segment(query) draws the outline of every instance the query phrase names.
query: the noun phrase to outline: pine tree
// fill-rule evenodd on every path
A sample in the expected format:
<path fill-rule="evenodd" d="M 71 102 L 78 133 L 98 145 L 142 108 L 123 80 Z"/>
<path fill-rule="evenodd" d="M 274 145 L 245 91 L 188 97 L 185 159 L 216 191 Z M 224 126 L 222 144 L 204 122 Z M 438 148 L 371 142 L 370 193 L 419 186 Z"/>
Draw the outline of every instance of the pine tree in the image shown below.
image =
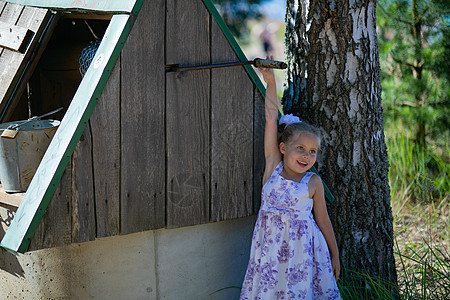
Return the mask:
<path fill-rule="evenodd" d="M 385 114 L 390 126 L 400 126 L 406 129 L 406 135 L 410 131 L 412 136 L 420 146 L 425 147 L 429 138 L 445 143 L 449 138 L 450 122 L 448 118 L 450 111 L 450 80 L 450 31 L 449 27 L 450 5 L 449 1 L 435 0 L 381 0 L 378 5 L 377 23 L 379 30 L 380 58 L 382 65 L 382 80 Z"/>

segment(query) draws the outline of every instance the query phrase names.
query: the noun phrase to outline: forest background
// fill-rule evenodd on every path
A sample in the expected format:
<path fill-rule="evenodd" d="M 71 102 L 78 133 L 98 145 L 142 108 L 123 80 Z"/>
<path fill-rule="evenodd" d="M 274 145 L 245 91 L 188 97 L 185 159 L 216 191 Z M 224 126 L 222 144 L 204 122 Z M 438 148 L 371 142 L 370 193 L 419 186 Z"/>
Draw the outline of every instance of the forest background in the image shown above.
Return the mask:
<path fill-rule="evenodd" d="M 396 265 L 399 293 L 402 299 L 450 299 L 450 222 L 449 218 L 450 188 L 450 2 L 445 0 L 379 0 L 377 4 L 377 29 L 381 74 L 384 126 L 390 166 L 389 180 L 394 221 Z M 285 4 L 282 0 L 213 0 L 249 60 L 272 54 L 276 60 L 284 60 Z M 281 98 L 285 84 L 285 72 L 277 71 L 278 92 Z M 367 278 L 371 286 L 379 287 L 378 295 L 383 298 L 390 297 L 388 292 L 372 278 Z M 341 287 L 344 297 L 352 298 L 352 287 Z"/>

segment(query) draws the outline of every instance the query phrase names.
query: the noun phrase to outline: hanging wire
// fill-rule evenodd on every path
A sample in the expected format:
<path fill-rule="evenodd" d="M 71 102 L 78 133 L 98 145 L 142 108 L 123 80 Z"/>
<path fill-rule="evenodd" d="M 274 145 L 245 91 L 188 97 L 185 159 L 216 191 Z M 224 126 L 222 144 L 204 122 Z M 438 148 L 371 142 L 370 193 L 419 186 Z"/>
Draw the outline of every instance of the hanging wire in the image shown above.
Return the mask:
<path fill-rule="evenodd" d="M 91 33 L 95 39 L 99 39 L 97 35 L 95 33 L 92 28 L 86 20 L 84 20 L 85 25 L 86 25 Z"/>

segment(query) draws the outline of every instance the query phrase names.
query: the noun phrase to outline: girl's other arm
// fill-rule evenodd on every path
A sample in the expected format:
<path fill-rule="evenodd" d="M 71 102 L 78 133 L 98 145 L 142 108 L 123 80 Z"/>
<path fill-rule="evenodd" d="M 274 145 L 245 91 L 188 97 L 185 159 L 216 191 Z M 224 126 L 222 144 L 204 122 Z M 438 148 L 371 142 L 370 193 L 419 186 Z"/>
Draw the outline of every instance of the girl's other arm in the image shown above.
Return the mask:
<path fill-rule="evenodd" d="M 330 253 L 333 273 L 337 282 L 339 276 L 340 270 L 339 253 L 333 229 L 327 211 L 324 194 L 324 189 L 322 181 L 318 175 L 313 175 L 308 184 L 310 192 L 312 192 L 313 204 L 314 216 L 315 220 L 323 235 L 327 243 Z"/>
<path fill-rule="evenodd" d="M 278 145 L 278 98 L 276 92 L 276 82 L 274 76 L 273 69 L 260 69 L 267 84 L 265 98 L 265 124 L 264 147 L 266 165 L 263 180 L 263 186 L 281 159 L 281 154 Z"/>

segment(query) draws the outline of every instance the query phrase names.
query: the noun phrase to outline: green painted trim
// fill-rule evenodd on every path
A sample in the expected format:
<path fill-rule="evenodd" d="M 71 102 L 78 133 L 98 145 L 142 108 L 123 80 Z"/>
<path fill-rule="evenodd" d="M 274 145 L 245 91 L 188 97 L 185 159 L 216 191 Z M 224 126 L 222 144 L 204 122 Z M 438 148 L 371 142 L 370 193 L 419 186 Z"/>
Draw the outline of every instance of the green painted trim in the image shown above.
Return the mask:
<path fill-rule="evenodd" d="M 239 61 L 248 61 L 248 60 L 237 42 L 226 24 L 221 16 L 215 7 L 211 0 L 202 0 L 207 8 L 216 21 L 233 49 L 238 57 Z M 265 88 L 252 66 L 248 65 L 243 66 L 258 89 L 264 97 L 265 95 Z"/>
<path fill-rule="evenodd" d="M 247 61 L 247 59 L 241 48 L 235 39 L 228 27 L 219 13 L 215 7 L 211 0 L 202 0 L 218 24 L 231 46 L 236 53 L 240 61 Z M 264 98 L 266 89 L 265 88 L 252 66 L 246 65 L 245 68 L 248 74 Z M 323 181 L 325 191 L 325 195 L 329 202 L 334 202 L 335 198 L 325 183 Z M 311 171 L 319 175 L 315 167 L 311 167 Z M 279 113 L 279 117 L 281 116 Z"/>
<path fill-rule="evenodd" d="M 18 4 L 26 6 L 31 6 L 51 9 L 60 10 L 75 10 L 92 11 L 114 13 L 132 13 L 135 8 L 136 2 L 143 2 L 143 0 L 75 0 L 4 0 L 7 2 Z"/>
<path fill-rule="evenodd" d="M 11 252 L 25 253 L 37 227 L 53 195 L 68 162 L 83 132 L 98 99 L 120 54 L 126 39 L 136 18 L 134 15 L 114 15 L 111 20 L 91 65 L 85 75 L 72 101 L 35 174 L 11 224 L 1 242 L 0 246 Z"/>

